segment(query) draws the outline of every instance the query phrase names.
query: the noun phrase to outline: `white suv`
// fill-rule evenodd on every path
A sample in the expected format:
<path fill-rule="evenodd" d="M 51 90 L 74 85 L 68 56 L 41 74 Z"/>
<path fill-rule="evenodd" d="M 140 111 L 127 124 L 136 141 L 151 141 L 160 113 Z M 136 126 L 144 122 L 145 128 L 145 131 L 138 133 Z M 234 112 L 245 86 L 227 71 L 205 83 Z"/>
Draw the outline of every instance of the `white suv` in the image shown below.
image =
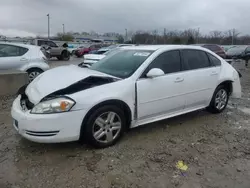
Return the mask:
<path fill-rule="evenodd" d="M 31 45 L 20 44 L 8 43 L 2 43 L 4 42 L 0 43 L 0 70 L 12 70 L 10 69 L 24 71 L 28 73 L 30 83 L 36 76 L 49 69 L 49 65 L 48 64 L 47 59 L 41 50 L 41 47 L 39 47 Z"/>

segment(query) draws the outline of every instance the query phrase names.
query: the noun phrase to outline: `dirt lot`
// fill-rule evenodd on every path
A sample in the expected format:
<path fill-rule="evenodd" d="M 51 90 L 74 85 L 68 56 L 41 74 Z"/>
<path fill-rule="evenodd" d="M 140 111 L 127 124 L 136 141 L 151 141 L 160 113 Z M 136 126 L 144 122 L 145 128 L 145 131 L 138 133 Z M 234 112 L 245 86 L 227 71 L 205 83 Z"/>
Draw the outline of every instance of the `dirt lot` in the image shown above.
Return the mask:
<path fill-rule="evenodd" d="M 146 188 L 169 188 L 173 187 L 184 188 L 250 188 L 250 86 L 250 69 L 241 69 L 242 75 L 243 97 L 239 100 L 231 100 L 229 105 L 223 114 L 213 115 L 204 111 L 199 111 L 178 117 L 145 126 L 129 131 L 119 143 L 111 148 L 100 150 L 95 150 L 81 145 L 77 143 L 59 144 L 39 144 L 33 143 L 21 138 L 12 127 L 12 120 L 10 116 L 9 109 L 0 111 L 0 188 L 51 188 L 55 187 L 86 188 L 92 187 L 97 188 L 135 188 L 139 187 Z M 179 160 L 183 160 L 188 166 L 187 172 L 183 173 L 176 168 L 176 164 Z"/>

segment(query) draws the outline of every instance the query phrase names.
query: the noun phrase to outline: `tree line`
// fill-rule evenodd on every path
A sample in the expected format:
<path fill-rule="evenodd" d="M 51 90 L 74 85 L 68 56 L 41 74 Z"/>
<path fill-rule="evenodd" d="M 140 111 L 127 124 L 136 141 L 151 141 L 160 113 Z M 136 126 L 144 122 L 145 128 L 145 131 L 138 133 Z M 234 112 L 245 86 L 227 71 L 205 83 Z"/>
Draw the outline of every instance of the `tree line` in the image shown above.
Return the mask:
<path fill-rule="evenodd" d="M 209 32 L 209 34 L 203 35 L 199 32 L 199 30 L 192 29 L 188 29 L 188 30 L 181 31 L 177 30 L 171 31 L 166 31 L 165 30 L 163 34 L 157 34 L 157 32 L 156 31 L 150 32 L 138 31 L 133 35 L 131 39 L 132 43 L 141 44 L 196 44 L 194 43 L 203 44 L 203 43 L 210 44 L 231 45 L 246 45 L 250 44 L 250 35 L 241 35 L 238 31 L 234 29 L 223 32 L 221 31 L 217 31 L 217 30 Z"/>
<path fill-rule="evenodd" d="M 164 32 L 159 34 L 157 30 L 151 31 L 138 31 L 134 32 L 130 31 L 124 35 L 117 33 L 113 32 L 101 34 L 93 31 L 89 32 L 81 32 L 83 33 L 76 32 L 58 33 L 57 38 L 64 41 L 74 41 L 74 35 L 86 35 L 97 36 L 116 37 L 119 43 L 123 43 L 146 44 L 194 44 L 196 43 L 201 44 L 205 43 L 225 45 L 250 45 L 250 35 L 241 35 L 238 31 L 234 29 L 225 31 L 220 31 L 216 30 L 212 31 L 207 34 L 202 34 L 199 30 L 195 29 L 188 29 L 186 30 L 176 30 L 168 31 L 164 30 Z"/>

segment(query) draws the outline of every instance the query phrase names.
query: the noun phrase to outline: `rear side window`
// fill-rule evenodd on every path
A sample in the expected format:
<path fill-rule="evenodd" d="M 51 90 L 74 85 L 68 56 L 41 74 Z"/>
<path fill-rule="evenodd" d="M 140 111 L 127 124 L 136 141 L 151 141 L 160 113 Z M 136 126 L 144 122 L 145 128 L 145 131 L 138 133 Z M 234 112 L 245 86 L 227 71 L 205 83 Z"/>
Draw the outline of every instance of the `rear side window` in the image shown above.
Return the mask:
<path fill-rule="evenodd" d="M 215 66 L 220 66 L 221 65 L 221 61 L 219 59 L 212 55 L 208 53 L 207 53 L 211 63 Z"/>
<path fill-rule="evenodd" d="M 190 70 L 204 68 L 210 67 L 210 63 L 208 57 L 205 52 L 197 50 L 183 50 L 183 58 L 187 68 Z"/>
<path fill-rule="evenodd" d="M 28 50 L 27 48 L 19 47 L 20 46 L 6 45 L 2 45 L 0 49 L 0 57 L 12 57 L 21 56 L 25 54 Z"/>

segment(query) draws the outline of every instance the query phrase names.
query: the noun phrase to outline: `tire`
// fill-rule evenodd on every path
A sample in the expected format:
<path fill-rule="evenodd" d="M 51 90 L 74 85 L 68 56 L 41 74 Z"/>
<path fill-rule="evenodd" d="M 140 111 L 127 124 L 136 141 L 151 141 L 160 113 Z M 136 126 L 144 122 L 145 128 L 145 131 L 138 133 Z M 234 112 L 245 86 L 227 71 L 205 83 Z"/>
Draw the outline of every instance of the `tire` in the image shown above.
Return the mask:
<path fill-rule="evenodd" d="M 79 58 L 82 58 L 84 56 L 82 55 L 75 55 Z"/>
<path fill-rule="evenodd" d="M 70 53 L 67 51 L 63 51 L 60 57 L 61 60 L 68 61 L 70 58 Z"/>
<path fill-rule="evenodd" d="M 42 70 L 38 68 L 34 68 L 30 69 L 27 71 L 28 75 L 29 83 L 33 81 L 36 77 L 42 73 L 43 73 L 43 70 Z"/>
<path fill-rule="evenodd" d="M 125 130 L 126 125 L 126 121 L 125 116 L 123 110 L 114 105 L 106 105 L 104 106 L 99 108 L 94 111 L 88 118 L 85 122 L 87 123 L 82 125 L 81 134 L 81 141 L 85 141 L 90 145 L 96 148 L 105 148 L 114 145 L 122 136 Z M 113 120 L 112 122 L 112 118 L 113 116 Z M 110 121 L 110 123 L 106 123 Z M 98 139 L 99 136 L 99 141 Z"/>
<path fill-rule="evenodd" d="M 229 93 L 228 88 L 223 85 L 219 85 L 216 89 L 214 93 L 211 101 L 209 106 L 207 108 L 208 111 L 215 114 L 217 113 L 221 113 L 226 107 L 228 103 L 229 97 Z"/>

